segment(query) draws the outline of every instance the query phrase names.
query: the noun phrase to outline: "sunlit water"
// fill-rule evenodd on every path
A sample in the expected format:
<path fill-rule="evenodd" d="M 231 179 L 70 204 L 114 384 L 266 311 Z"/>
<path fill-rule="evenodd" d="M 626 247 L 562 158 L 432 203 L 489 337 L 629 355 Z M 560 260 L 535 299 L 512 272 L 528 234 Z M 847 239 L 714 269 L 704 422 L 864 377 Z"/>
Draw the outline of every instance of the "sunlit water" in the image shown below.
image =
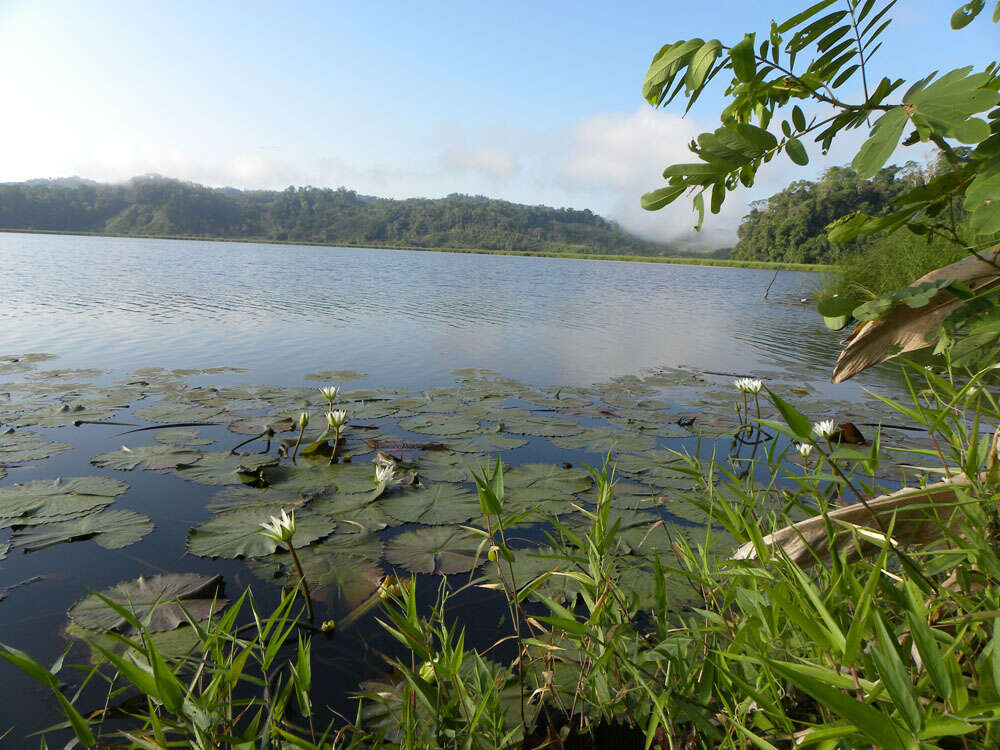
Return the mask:
<path fill-rule="evenodd" d="M 745 373 L 772 371 L 791 373 L 829 395 L 851 399 L 858 387 L 827 384 L 841 335 L 827 331 L 811 305 L 801 302 L 819 276 L 781 271 L 764 299 L 773 272 L 764 270 L 388 250 L 16 234 L 0 234 L 0 354 L 47 352 L 57 355 L 53 368 L 96 367 L 120 376 L 138 367 L 203 368 L 224 365 L 249 368 L 229 381 L 303 386 L 303 374 L 322 369 L 354 369 L 370 374 L 360 385 L 418 389 L 452 383 L 451 370 L 468 367 L 489 368 L 537 385 L 588 384 L 661 366 L 689 365 L 707 371 Z M 31 555 L 11 554 L 0 565 L 0 589 L 36 575 L 43 581 L 13 591 L 0 605 L 0 640 L 52 661 L 69 641 L 61 632 L 67 607 L 86 593 L 136 576 L 168 571 L 224 574 L 229 592 L 263 585 L 238 561 L 199 559 L 183 553 L 186 531 L 206 518 L 205 499 L 214 489 L 136 470 L 123 478 L 133 487 L 118 505 L 150 515 L 157 531 L 136 545 L 112 552 L 89 544 L 61 544 Z M 373 640 L 354 633 L 314 647 L 314 674 L 323 675 L 316 702 L 352 712 L 344 696 L 366 669 L 376 675 L 382 661 L 366 653 Z M 43 430 L 49 438 L 73 443 L 74 450 L 0 480 L 0 485 L 45 476 L 97 474 L 88 459 L 100 452 L 117 449 L 123 439 L 105 429 Z M 52 698 L 0 663 L 0 732 L 13 725 L 15 738 L 56 720 Z M 498 618 L 487 607 L 470 621 L 470 642 L 490 642 Z M 549 460 L 540 446 L 534 460 Z M 276 594 L 263 590 L 265 605 Z M 209 437 L 225 438 L 220 427 Z"/>

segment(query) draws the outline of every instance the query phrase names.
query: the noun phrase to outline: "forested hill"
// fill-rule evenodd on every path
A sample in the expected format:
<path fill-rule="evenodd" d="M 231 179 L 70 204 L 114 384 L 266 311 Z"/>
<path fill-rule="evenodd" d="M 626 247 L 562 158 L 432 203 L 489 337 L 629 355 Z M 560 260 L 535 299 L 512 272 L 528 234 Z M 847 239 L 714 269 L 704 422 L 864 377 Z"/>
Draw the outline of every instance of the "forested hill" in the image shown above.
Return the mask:
<path fill-rule="evenodd" d="M 589 211 L 521 205 L 479 196 L 452 195 L 442 199 L 394 200 L 361 195 L 348 189 L 289 188 L 282 191 L 243 191 L 229 188 L 217 189 L 154 176 L 136 178 L 124 184 L 100 184 L 80 179 L 40 180 L 0 185 L 0 229 L 36 230 L 178 237 L 201 237 L 358 245 L 410 246 L 415 247 L 655 255 L 667 254 L 667 247 L 633 237 L 611 222 Z"/>
<path fill-rule="evenodd" d="M 876 215 L 886 214 L 893 198 L 916 184 L 924 184 L 940 167 L 924 167 L 909 161 L 904 167 L 891 166 L 883 169 L 871 180 L 861 179 L 853 169 L 845 167 L 829 168 L 818 182 L 796 181 L 769 199 L 751 204 L 751 209 L 738 229 L 738 242 L 731 254 L 733 259 L 812 263 L 834 263 L 879 241 L 879 237 L 863 238 L 843 245 L 831 244 L 827 238 L 826 226 L 835 220 L 855 211 Z"/>

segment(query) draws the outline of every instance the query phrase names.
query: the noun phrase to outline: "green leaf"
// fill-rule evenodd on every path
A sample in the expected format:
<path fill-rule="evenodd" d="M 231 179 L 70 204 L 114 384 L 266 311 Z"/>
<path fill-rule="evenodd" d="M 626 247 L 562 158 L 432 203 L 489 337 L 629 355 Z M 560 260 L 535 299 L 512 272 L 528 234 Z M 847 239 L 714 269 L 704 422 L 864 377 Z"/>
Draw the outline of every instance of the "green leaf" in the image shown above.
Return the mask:
<path fill-rule="evenodd" d="M 651 211 L 658 210 L 671 203 L 686 190 L 686 185 L 661 188 L 644 194 L 641 198 L 640 204 L 643 209 Z"/>
<path fill-rule="evenodd" d="M 951 15 L 950 24 L 952 29 L 957 30 L 964 28 L 976 18 L 985 6 L 985 0 L 971 0 L 960 7 Z"/>
<path fill-rule="evenodd" d="M 765 388 L 768 394 L 775 406 L 781 414 L 784 420 L 789 427 L 800 440 L 808 442 L 811 441 L 812 433 L 812 425 L 808 419 L 793 406 L 776 395 L 769 389 Z"/>
<path fill-rule="evenodd" d="M 756 72 L 755 53 L 755 34 L 747 34 L 742 41 L 733 46 L 730 50 L 730 56 L 732 61 L 734 73 L 739 81 L 746 82 L 752 81 L 755 77 Z"/>
<path fill-rule="evenodd" d="M 805 116 L 801 108 L 797 105 L 794 105 L 792 112 L 792 120 L 796 129 L 800 131 L 805 130 L 807 125 Z"/>
<path fill-rule="evenodd" d="M 807 165 L 809 161 L 808 155 L 805 149 L 799 140 L 795 138 L 792 138 L 787 141 L 785 148 L 788 155 L 795 164 L 802 166 Z"/>
<path fill-rule="evenodd" d="M 821 682 L 803 672 L 797 665 L 785 662 L 775 662 L 766 662 L 775 673 L 792 683 L 831 710 L 854 724 L 858 732 L 866 737 L 882 750 L 902 750 L 906 747 L 895 725 L 889 717 L 870 706 L 857 700 L 835 688 Z"/>
<path fill-rule="evenodd" d="M 871 648 L 871 652 L 880 676 L 896 708 L 912 732 L 919 732 L 922 723 L 920 710 L 914 697 L 912 684 L 895 646 L 895 641 L 877 612 L 873 611 L 872 617 L 879 642 Z"/>
<path fill-rule="evenodd" d="M 863 179 L 870 179 L 883 167 L 896 148 L 908 118 L 905 110 L 901 107 L 896 107 L 883 115 L 876 123 L 871 132 L 871 136 L 861 147 L 852 161 L 852 165 Z"/>
<path fill-rule="evenodd" d="M 778 26 L 776 30 L 778 34 L 783 34 L 830 6 L 838 0 L 822 0 L 803 11 L 797 14 Z"/>

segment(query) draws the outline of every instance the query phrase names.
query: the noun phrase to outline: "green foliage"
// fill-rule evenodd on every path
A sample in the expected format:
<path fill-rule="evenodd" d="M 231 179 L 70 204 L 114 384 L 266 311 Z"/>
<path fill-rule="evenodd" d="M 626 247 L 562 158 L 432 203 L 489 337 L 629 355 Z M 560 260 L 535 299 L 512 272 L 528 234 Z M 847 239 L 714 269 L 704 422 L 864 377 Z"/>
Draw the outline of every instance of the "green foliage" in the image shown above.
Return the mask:
<path fill-rule="evenodd" d="M 423 248 L 468 248 L 546 252 L 625 253 L 646 256 L 664 255 L 666 247 L 628 235 L 618 225 L 588 211 L 521 205 L 483 197 L 454 194 L 443 199 L 394 200 L 361 195 L 348 189 L 290 188 L 283 191 L 241 191 L 229 188 L 217 189 L 159 177 L 138 177 L 124 184 L 107 185 L 78 180 L 0 184 L 0 224 L 1 228 L 153 236 L 218 238 L 374 246 L 384 245 Z"/>
<path fill-rule="evenodd" d="M 873 208 L 837 207 L 827 242 L 846 243 L 867 237 L 889 235 L 904 227 L 914 234 L 940 237 L 977 255 L 991 244 L 1000 230 L 1000 114 L 1000 61 L 987 61 L 980 71 L 969 66 L 939 74 L 936 70 L 913 84 L 899 96 L 905 81 L 883 78 L 870 87 L 870 64 L 889 25 L 895 0 L 821 0 L 780 24 L 772 21 L 768 37 L 758 44 L 753 33 L 730 45 L 693 39 L 666 45 L 653 57 L 642 92 L 652 106 L 666 106 L 683 90 L 689 107 L 718 74 L 731 70 L 721 128 L 698 136 L 689 146 L 700 161 L 668 166 L 662 174 L 669 184 L 642 197 L 642 206 L 654 211 L 690 193 L 701 227 L 708 193 L 711 213 L 719 212 L 728 191 L 754 185 L 758 169 L 784 151 L 795 164 L 805 164 L 809 158 L 801 141 L 808 136 L 825 152 L 847 131 L 868 127 L 868 136 L 851 163 L 860 179 L 875 177 L 900 145 L 934 144 L 941 151 L 946 166 L 926 182 L 885 197 Z M 970 291 L 923 346 L 938 341 L 936 352 L 946 354 L 965 339 L 975 337 L 957 361 L 979 366 L 1000 347 L 1000 327 L 990 316 L 999 299 L 991 285 Z M 952 28 L 965 28 L 985 7 L 985 0 L 962 5 L 952 16 Z M 859 77 L 864 99 L 849 102 L 838 89 L 857 90 Z M 820 219 L 814 214 L 795 220 L 787 235 Z M 807 102 L 820 113 L 808 120 L 797 102 Z M 780 125 L 780 135 L 770 132 L 771 124 Z M 893 356 L 889 345 L 880 357 Z M 972 356 L 978 348 L 987 358 Z M 1000 21 L 1000 5 L 992 18 Z M 994 259 L 985 259 L 1000 272 Z M 967 226 L 959 227 L 964 213 Z M 829 243 L 819 248 L 829 253 Z M 917 348 L 909 339 L 907 349 Z"/>

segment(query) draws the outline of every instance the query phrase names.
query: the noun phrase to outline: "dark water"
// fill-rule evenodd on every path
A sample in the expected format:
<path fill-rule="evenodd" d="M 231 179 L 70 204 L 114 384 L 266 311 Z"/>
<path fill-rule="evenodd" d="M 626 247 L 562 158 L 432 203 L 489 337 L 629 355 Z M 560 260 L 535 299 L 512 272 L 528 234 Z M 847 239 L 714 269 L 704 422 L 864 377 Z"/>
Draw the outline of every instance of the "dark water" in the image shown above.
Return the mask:
<path fill-rule="evenodd" d="M 851 399 L 858 387 L 826 385 L 839 340 L 801 299 L 821 278 L 808 274 L 780 272 L 766 301 L 762 296 L 773 274 L 762 270 L 403 251 L 13 234 L 0 234 L 0 354 L 47 352 L 59 356 L 46 367 L 97 367 L 118 378 L 138 367 L 203 368 L 223 365 L 247 368 L 249 372 L 211 381 L 305 385 L 303 374 L 322 369 L 356 369 L 370 376 L 357 385 L 419 389 L 453 383 L 450 370 L 469 367 L 488 368 L 536 385 L 593 383 L 652 367 L 681 365 L 726 372 L 788 371 L 826 394 Z M 88 462 L 97 453 L 118 449 L 122 439 L 108 430 L 42 429 L 47 438 L 73 443 L 74 450 L 8 476 L 0 485 L 42 477 L 105 474 L 125 479 L 132 489 L 114 505 L 148 514 L 156 524 L 156 533 L 123 550 L 102 550 L 91 544 L 61 544 L 30 555 L 12 553 L 0 565 L 0 589 L 37 575 L 44 580 L 15 590 L 0 605 L 0 640 L 51 662 L 71 640 L 61 634 L 67 607 L 86 593 L 141 574 L 182 571 L 224 574 L 229 593 L 260 583 L 241 562 L 202 559 L 183 554 L 187 530 L 208 517 L 204 499 L 214 491 L 171 476 L 96 471 Z M 314 674 L 324 675 L 317 703 L 352 711 L 344 696 L 362 674 L 377 675 L 382 663 L 373 650 L 391 646 L 358 628 L 358 632 L 314 647 Z M 56 720 L 52 698 L 0 663 L 0 730 L 16 727 L 8 742 Z M 470 597 L 459 604 L 478 614 L 469 620 L 470 642 L 491 642 L 500 612 Z M 543 440 L 536 440 L 517 453 L 547 462 Z M 264 586 L 261 595 L 265 605 L 277 594 Z M 223 428 L 203 434 L 223 439 Z"/>

